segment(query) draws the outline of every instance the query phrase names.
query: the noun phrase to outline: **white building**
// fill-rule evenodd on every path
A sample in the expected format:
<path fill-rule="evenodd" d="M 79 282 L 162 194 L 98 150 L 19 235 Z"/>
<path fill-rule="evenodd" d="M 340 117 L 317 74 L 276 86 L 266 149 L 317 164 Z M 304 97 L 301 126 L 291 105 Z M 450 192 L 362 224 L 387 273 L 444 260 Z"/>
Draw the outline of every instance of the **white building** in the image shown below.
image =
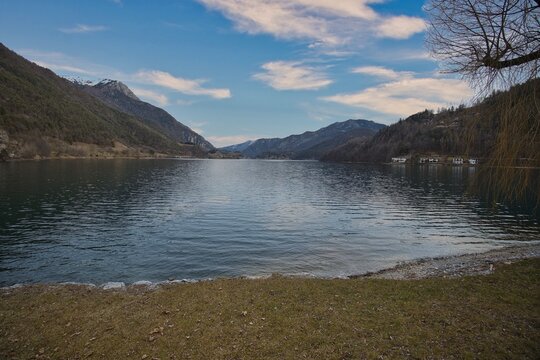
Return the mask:
<path fill-rule="evenodd" d="M 407 158 L 401 157 L 393 157 L 392 160 L 392 162 L 397 163 L 405 163 L 407 160 Z"/>
<path fill-rule="evenodd" d="M 458 157 L 454 157 L 452 163 L 456 165 L 460 165 L 464 164 L 464 162 L 463 158 Z"/>

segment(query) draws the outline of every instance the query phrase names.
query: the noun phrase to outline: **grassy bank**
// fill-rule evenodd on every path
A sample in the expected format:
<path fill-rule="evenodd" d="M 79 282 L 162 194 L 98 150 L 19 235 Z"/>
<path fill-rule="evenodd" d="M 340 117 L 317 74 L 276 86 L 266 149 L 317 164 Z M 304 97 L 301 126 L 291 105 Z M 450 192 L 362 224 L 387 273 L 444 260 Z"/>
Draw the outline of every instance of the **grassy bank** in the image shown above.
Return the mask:
<path fill-rule="evenodd" d="M 538 358 L 540 354 L 540 259 L 532 259 L 509 265 L 496 265 L 496 271 L 491 275 L 448 279 L 438 278 L 410 281 L 402 281 L 364 278 L 345 280 L 299 279 L 278 277 L 256 280 L 231 279 L 171 286 L 150 290 L 130 288 L 126 291 L 106 291 L 75 286 L 34 286 L 2 293 L 0 307 L 0 358 L 86 358 L 185 359 L 342 359 L 407 357 L 422 358 Z"/>

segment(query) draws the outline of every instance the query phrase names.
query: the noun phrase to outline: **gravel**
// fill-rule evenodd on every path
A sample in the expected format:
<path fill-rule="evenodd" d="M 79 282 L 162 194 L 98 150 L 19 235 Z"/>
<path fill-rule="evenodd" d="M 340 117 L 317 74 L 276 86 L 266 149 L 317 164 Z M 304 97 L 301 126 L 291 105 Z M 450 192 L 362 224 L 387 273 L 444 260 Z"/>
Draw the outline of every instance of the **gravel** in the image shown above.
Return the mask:
<path fill-rule="evenodd" d="M 417 279 L 436 277 L 457 277 L 473 275 L 487 275 L 496 270 L 497 264 L 503 263 L 510 264 L 522 259 L 540 257 L 540 243 L 512 246 L 488 251 L 488 252 L 445 257 L 435 258 L 426 258 L 400 264 L 392 268 L 382 270 L 377 272 L 360 275 L 355 277 L 365 277 L 404 280 Z"/>

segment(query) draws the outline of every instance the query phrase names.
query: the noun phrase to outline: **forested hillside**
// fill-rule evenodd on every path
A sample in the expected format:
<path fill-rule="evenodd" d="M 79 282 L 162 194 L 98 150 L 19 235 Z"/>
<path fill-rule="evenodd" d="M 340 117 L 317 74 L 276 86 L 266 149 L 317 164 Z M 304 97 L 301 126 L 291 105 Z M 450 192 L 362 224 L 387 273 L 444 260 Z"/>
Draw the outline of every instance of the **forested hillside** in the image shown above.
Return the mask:
<path fill-rule="evenodd" d="M 151 154 L 156 152 L 174 154 L 187 154 L 200 153 L 201 149 L 191 146 L 184 146 L 156 130 L 149 127 L 135 117 L 108 106 L 98 99 L 80 89 L 71 82 L 56 75 L 51 71 L 32 63 L 0 44 L 0 128 L 9 153 L 16 158 L 59 156 L 91 156 L 107 153 L 113 154 L 118 152 L 128 155 L 143 153 Z"/>
<path fill-rule="evenodd" d="M 539 80 L 536 79 L 525 84 L 519 85 L 506 92 L 496 92 L 481 102 L 468 108 L 463 106 L 457 108 L 445 109 L 436 114 L 432 111 L 426 111 L 415 114 L 388 127 L 383 129 L 370 139 L 355 138 L 327 153 L 322 159 L 329 161 L 352 162 L 386 162 L 397 156 L 411 156 L 423 154 L 456 155 L 462 155 L 480 157 L 489 157 L 492 149 L 496 142 L 503 139 L 498 139 L 498 131 L 501 108 L 500 104 L 508 104 L 509 108 L 504 111 L 511 111 L 516 102 L 511 99 L 523 98 L 525 94 L 535 93 L 534 97 L 528 96 L 527 99 L 536 99 L 536 103 L 540 103 Z M 530 123 L 539 122 L 540 117 L 538 113 L 531 112 Z M 529 107 L 533 108 L 538 105 L 531 103 Z M 517 158 L 526 154 L 516 154 Z"/>

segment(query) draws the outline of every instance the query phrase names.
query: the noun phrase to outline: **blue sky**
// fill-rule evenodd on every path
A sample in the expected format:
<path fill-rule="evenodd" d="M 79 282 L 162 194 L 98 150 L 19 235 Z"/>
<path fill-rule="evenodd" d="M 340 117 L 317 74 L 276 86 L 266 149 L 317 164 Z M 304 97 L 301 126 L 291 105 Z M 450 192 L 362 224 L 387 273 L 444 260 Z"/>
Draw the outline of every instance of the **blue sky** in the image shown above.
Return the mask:
<path fill-rule="evenodd" d="M 281 137 L 314 129 L 351 118 L 362 118 L 389 124 L 423 109 L 458 104 L 468 100 L 473 94 L 465 82 L 440 74 L 437 62 L 430 58 L 423 44 L 426 25 L 421 0 L 92 0 L 18 1 L 0 0 L 0 41 L 23 56 L 64 76 L 92 80 L 110 78 L 123 81 L 142 99 L 167 110 L 178 120 L 196 130 L 218 147 L 261 137 Z"/>

